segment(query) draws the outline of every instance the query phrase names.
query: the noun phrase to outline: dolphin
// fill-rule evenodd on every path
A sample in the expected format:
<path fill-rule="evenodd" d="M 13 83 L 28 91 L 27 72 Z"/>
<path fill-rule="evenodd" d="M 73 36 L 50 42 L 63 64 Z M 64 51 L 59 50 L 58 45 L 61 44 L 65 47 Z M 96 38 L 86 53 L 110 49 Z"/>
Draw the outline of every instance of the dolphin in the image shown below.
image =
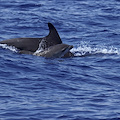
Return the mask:
<path fill-rule="evenodd" d="M 39 56 L 48 57 L 46 58 L 55 57 L 70 57 L 74 55 L 70 52 L 70 48 L 71 50 L 73 46 L 69 45 L 63 44 L 61 39 L 55 27 L 50 23 L 48 23 L 49 30 L 49 34 L 46 36 L 42 38 L 17 38 L 11 39 L 0 41 L 0 44 L 7 44 L 9 46 L 13 46 L 18 49 L 19 53 L 26 54 L 31 54 Z"/>
<path fill-rule="evenodd" d="M 69 57 L 70 56 L 72 56 L 72 53 L 71 55 L 69 51 L 71 51 L 69 50 L 73 48 L 73 46 L 72 45 L 62 44 L 58 44 L 53 46 L 52 46 L 48 48 L 41 52 L 42 51 L 38 52 L 40 51 L 36 51 L 33 55 L 42 56 L 46 58 L 58 58 L 67 57 L 69 53 Z"/>

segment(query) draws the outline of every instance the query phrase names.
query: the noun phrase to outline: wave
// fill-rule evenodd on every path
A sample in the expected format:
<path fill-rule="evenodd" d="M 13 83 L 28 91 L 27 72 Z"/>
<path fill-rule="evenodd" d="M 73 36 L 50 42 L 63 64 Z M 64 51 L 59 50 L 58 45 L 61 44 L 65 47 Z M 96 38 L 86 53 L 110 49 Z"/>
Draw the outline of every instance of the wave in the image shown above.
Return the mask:
<path fill-rule="evenodd" d="M 86 56 L 100 54 L 104 54 L 102 55 L 106 54 L 113 55 L 113 54 L 120 55 L 120 50 L 119 49 L 112 46 L 106 46 L 100 45 L 102 46 L 94 45 L 89 45 L 85 43 L 83 43 L 78 45 L 77 46 L 77 47 L 72 48 L 71 51 L 74 55 L 75 56 L 79 56 L 77 57 L 82 56 Z"/>

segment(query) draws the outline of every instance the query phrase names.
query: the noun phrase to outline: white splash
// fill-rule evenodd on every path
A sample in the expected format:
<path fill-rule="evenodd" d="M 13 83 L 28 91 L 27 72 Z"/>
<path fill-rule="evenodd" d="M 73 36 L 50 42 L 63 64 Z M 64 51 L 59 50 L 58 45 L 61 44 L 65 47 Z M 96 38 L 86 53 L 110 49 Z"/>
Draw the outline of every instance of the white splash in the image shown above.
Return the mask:
<path fill-rule="evenodd" d="M 40 43 L 38 48 L 35 52 L 34 55 L 39 54 L 37 53 L 43 52 L 46 48 L 47 47 L 46 43 L 46 39 L 44 38 L 43 38 Z"/>
<path fill-rule="evenodd" d="M 0 44 L 0 48 L 1 47 L 5 49 L 8 49 L 14 52 L 18 52 L 17 48 L 13 47 L 14 46 L 9 46 L 6 44 Z"/>
<path fill-rule="evenodd" d="M 98 45 L 95 46 L 91 45 L 93 46 L 85 44 L 81 44 L 79 45 L 75 48 L 71 49 L 71 52 L 76 56 L 83 56 L 87 55 L 102 54 L 115 54 L 120 55 L 120 53 L 119 49 L 112 46 L 106 47 L 108 46 L 96 46 Z"/>

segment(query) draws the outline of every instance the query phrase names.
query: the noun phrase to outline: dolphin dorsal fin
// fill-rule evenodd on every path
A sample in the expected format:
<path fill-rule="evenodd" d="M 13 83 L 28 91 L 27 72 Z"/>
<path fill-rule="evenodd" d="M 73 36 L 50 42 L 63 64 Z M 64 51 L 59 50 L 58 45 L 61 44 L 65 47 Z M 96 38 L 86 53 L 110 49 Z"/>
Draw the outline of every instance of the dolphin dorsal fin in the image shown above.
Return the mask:
<path fill-rule="evenodd" d="M 49 35 L 47 37 L 48 42 L 52 45 L 61 44 L 62 42 L 60 37 L 55 27 L 50 23 L 48 23 L 49 31 Z"/>
<path fill-rule="evenodd" d="M 59 44 L 63 44 L 62 43 L 61 39 L 57 31 L 54 26 L 50 23 L 48 23 L 49 31 L 49 32 L 48 36 L 45 37 L 41 39 L 40 44 L 39 42 L 39 46 L 37 50 L 38 51 L 43 51 L 48 48 L 55 45 Z"/>

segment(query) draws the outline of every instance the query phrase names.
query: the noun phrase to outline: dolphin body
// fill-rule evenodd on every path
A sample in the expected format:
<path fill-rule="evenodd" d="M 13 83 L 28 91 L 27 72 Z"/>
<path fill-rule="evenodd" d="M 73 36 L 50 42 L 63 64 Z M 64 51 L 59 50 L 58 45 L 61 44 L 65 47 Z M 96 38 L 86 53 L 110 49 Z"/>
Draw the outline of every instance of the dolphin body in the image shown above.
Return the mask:
<path fill-rule="evenodd" d="M 13 46 L 18 49 L 19 53 L 26 54 L 30 54 L 40 56 L 42 56 L 46 58 L 50 58 L 63 57 L 71 57 L 74 55 L 70 52 L 70 49 L 74 48 L 73 47 L 73 46 L 65 44 L 63 44 L 59 35 L 57 31 L 54 26 L 50 23 L 48 23 L 49 30 L 49 34 L 45 37 L 41 38 L 17 38 L 11 39 L 0 41 L 0 44 L 7 44 L 9 46 Z"/>
<path fill-rule="evenodd" d="M 41 52 L 42 51 L 38 52 L 40 51 L 36 51 L 33 55 L 42 56 L 46 58 L 60 58 L 69 56 L 73 56 L 71 55 L 73 54 L 68 51 L 74 47 L 72 45 L 62 44 L 58 44 L 53 46 L 52 46 L 45 50 Z"/>

